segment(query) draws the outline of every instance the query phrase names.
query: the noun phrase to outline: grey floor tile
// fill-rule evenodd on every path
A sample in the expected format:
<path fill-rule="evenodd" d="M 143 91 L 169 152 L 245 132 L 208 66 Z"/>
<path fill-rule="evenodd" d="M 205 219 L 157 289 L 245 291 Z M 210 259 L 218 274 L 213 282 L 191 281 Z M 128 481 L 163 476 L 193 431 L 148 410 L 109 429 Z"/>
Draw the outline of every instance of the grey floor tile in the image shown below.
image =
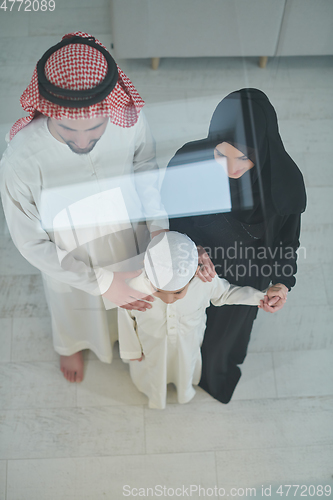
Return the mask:
<path fill-rule="evenodd" d="M 330 163 L 328 160 L 329 151 L 323 151 L 321 152 L 313 152 L 315 153 L 308 152 L 304 155 L 304 159 L 306 174 L 307 174 L 308 184 L 309 187 L 327 187 L 332 186 L 333 182 L 333 175 L 332 170 L 330 167 Z M 333 94 L 331 97 L 333 100 Z"/>
<path fill-rule="evenodd" d="M 189 493 L 189 485 L 201 485 L 202 489 L 216 485 L 216 478 L 215 457 L 213 452 L 196 454 L 182 454 L 123 456 L 111 457 L 89 457 L 85 458 L 37 460 L 21 460 L 9 461 L 8 469 L 8 489 L 7 500 L 34 500 L 39 497 L 45 500 L 56 500 L 67 498 L 74 500 L 92 500 L 104 498 L 115 500 L 128 496 L 132 498 L 140 495 L 151 498 L 166 497 L 163 493 L 163 488 L 169 489 L 170 498 L 174 489 L 174 497 L 183 490 L 183 484 Z M 198 499 L 193 488 L 191 498 Z"/>
<path fill-rule="evenodd" d="M 5 138 L 11 127 L 13 123 L 11 122 L 6 123 L 4 122 L 0 119 L 0 153 L 1 157 L 2 155 L 5 150 L 7 146 L 7 144 L 5 140 Z M 4 217 L 3 212 L 2 205 L 0 202 L 0 234 L 9 234 L 7 226 L 5 222 L 4 221 Z"/>
<path fill-rule="evenodd" d="M 322 89 L 332 88 L 329 84 L 330 79 L 333 77 L 332 56 L 321 56 L 319 57 L 291 57 L 285 58 L 290 70 L 292 77 L 292 82 L 296 89 L 300 89 L 313 88 L 317 90 L 318 95 Z"/>
<path fill-rule="evenodd" d="M 325 283 L 323 265 L 321 264 L 312 264 L 303 261 L 298 263 L 298 269 L 296 277 L 296 285 L 287 296 L 287 301 L 284 307 L 292 307 L 302 305 L 307 305 L 311 306 L 318 305 L 324 305 L 328 304 L 328 299 L 325 288 Z"/>
<path fill-rule="evenodd" d="M 268 352 L 289 351 L 313 349 L 333 349 L 333 343 L 332 329 L 333 319 L 333 307 L 328 305 L 306 306 L 291 305 L 288 301 L 283 309 L 273 314 L 271 314 L 260 311 L 254 325 L 249 346 L 249 352 Z"/>
<path fill-rule="evenodd" d="M 326 292 L 328 299 L 328 303 L 333 306 L 333 295 L 332 295 L 330 287 L 332 283 L 333 277 L 333 269 L 332 265 L 328 264 L 323 264 L 323 268 L 325 284 Z"/>
<path fill-rule="evenodd" d="M 14 318 L 13 321 L 12 348 L 12 355 L 11 360 L 15 362 L 50 361 L 59 362 L 59 356 L 54 350 L 52 340 L 51 320 L 50 317 L 26 317 L 22 318 Z"/>
<path fill-rule="evenodd" d="M 333 443 L 333 437 L 331 432 L 332 420 L 333 397 L 325 398 L 284 399 L 276 400 L 234 401 L 227 405 L 217 402 L 209 402 L 204 405 L 197 404 L 177 405 L 168 405 L 165 411 L 145 410 L 147 453 L 188 452 L 215 450 L 214 451 L 243 449 L 325 445 Z"/>
<path fill-rule="evenodd" d="M 0 460 L 0 500 L 6 500 L 7 484 L 7 462 L 4 460 Z"/>
<path fill-rule="evenodd" d="M 300 265 L 304 262 L 309 263 L 331 263 L 333 260 L 332 244 L 333 246 L 333 224 L 313 224 L 309 225 L 307 224 L 301 231 L 300 245 L 301 245 L 298 251 Z"/>
<path fill-rule="evenodd" d="M 99 408 L 73 408 L 0 411 L 0 458 L 17 459 L 40 458 L 59 458 L 141 454 L 145 452 L 143 409 L 135 406 L 116 406 Z"/>
<path fill-rule="evenodd" d="M 321 153 L 324 151 L 329 151 L 333 129 L 333 119 L 319 119 L 315 120 L 307 119 L 302 119 L 298 120 L 292 119 L 287 120 L 279 120 L 281 134 L 286 150 L 291 152 L 296 151 L 307 153 Z"/>
<path fill-rule="evenodd" d="M 313 350 L 332 349 L 333 304 L 329 288 L 332 279 L 332 173 L 330 157 L 333 129 L 332 57 L 269 58 L 266 70 L 259 70 L 257 58 L 164 58 L 156 72 L 150 70 L 150 59 L 117 61 L 134 83 L 146 102 L 146 113 L 157 142 L 159 163 L 164 167 L 182 143 L 206 136 L 211 115 L 217 103 L 231 91 L 246 86 L 254 86 L 264 90 L 276 108 L 286 149 L 300 166 L 308 189 L 308 207 L 303 217 L 302 243 L 307 251 L 306 259 L 301 256 L 296 288 L 290 294 L 286 306 L 275 315 L 260 312 L 255 323 L 242 377 L 232 402 L 225 407 L 199 388 L 193 401 L 187 405 L 176 405 L 175 390 L 171 385 L 168 391 L 168 405 L 166 411 L 155 411 L 137 406 L 146 399 L 131 386 L 126 367 L 118 361 L 110 366 L 101 364 L 92 353 L 86 352 L 86 379 L 78 388 L 80 408 L 64 408 L 72 400 L 62 389 L 64 383 L 57 369 L 58 357 L 53 350 L 49 317 L 39 276 L 27 276 L 25 264 L 11 255 L 10 245 L 2 248 L 4 274 L 21 274 L 0 278 L 0 361 L 11 367 L 4 375 L 4 402 L 23 409 L 0 411 L 0 442 L 1 458 L 9 458 L 7 498 L 5 492 L 5 460 L 0 461 L 0 500 L 37 500 L 121 498 L 123 484 L 150 486 L 158 482 L 173 488 L 185 482 L 210 487 L 216 484 L 214 455 L 217 460 L 218 486 L 274 485 L 283 481 L 329 483 L 332 470 L 332 398 L 319 396 L 328 389 L 318 374 L 328 366 L 330 353 L 318 356 Z M 37 60 L 51 46 L 58 42 L 66 30 L 86 29 L 110 48 L 108 0 L 96 0 L 93 7 L 87 0 L 70 0 L 57 6 L 56 16 L 31 15 L 28 20 L 13 15 L 1 29 L 1 44 L 0 155 L 6 147 L 3 137 L 13 122 L 25 114 L 20 106 L 19 97 L 29 80 Z M 292 394 L 291 398 L 273 397 L 270 353 L 274 353 L 280 394 Z M 0 239 L 9 232 L 0 207 Z M 47 405 L 64 405 L 60 408 L 29 409 L 40 401 Z M 15 364 L 9 364 L 11 321 L 14 316 L 11 359 Z M 8 400 L 8 391 L 16 382 L 19 390 Z M 294 394 L 304 393 L 311 388 L 312 397 L 297 398 Z M 33 36 L 26 37 L 27 29 Z"/>
<path fill-rule="evenodd" d="M 2 37 L 1 40 L 2 49 L 0 55 L 0 63 L 1 67 L 10 65 L 15 66 L 21 63 L 24 64 L 31 64 L 32 73 L 37 62 L 46 50 L 47 50 L 52 46 L 59 42 L 59 36 L 31 36 L 27 37 L 23 36 L 18 36 L 14 32 L 13 36 Z M 22 115 L 18 115 L 16 119 L 17 119 Z"/>
<path fill-rule="evenodd" d="M 40 275 L 40 271 L 27 262 L 24 258 L 19 252 L 14 245 L 10 236 L 3 236 L 0 241 L 0 275 L 5 276 L 28 275 L 36 274 Z"/>
<path fill-rule="evenodd" d="M 77 385 L 77 404 L 84 407 L 95 406 L 124 405 L 140 405 L 147 404 L 148 400 L 147 397 L 137 390 L 132 381 L 129 374 L 128 366 L 119 359 L 115 359 L 109 364 L 98 361 L 87 360 L 83 383 Z"/>
<path fill-rule="evenodd" d="M 76 391 L 77 385 L 66 381 L 59 369 L 59 363 L 51 362 L 42 362 L 23 363 L 4 363 L 0 364 L 0 410 L 29 409 L 36 408 L 40 409 L 47 408 L 63 408 L 76 406 Z"/>
<path fill-rule="evenodd" d="M 24 276 L 0 276 L 0 318 L 11 317 L 44 317 L 48 315 L 48 310 L 46 302 L 42 283 L 42 279 L 40 275 L 28 275 Z"/>
<path fill-rule="evenodd" d="M 324 485 L 333 484 L 331 466 L 333 455 L 333 446 L 310 446 L 308 447 L 296 447 L 263 449 L 220 451 L 216 453 L 218 481 L 219 487 L 224 487 L 228 490 L 232 488 L 256 488 L 256 497 L 262 497 L 262 488 L 272 487 L 272 498 L 279 498 L 274 493 L 280 485 L 291 484 Z M 290 489 L 289 496 L 295 497 L 296 487 Z M 284 488 L 284 497 L 286 494 L 286 488 Z M 319 498 L 319 494 L 313 497 Z"/>
<path fill-rule="evenodd" d="M 19 92 L 15 95 L 10 95 L 6 97 L 2 95 L 0 99 L 1 119 L 2 123 L 6 125 L 5 130 L 5 135 L 1 137 L 1 141 L 14 123 L 20 118 L 25 115 L 25 111 L 21 108 L 19 99 L 22 92 Z M 3 39 L 0 39 L 2 44 L 3 44 Z M 3 151 L 5 148 L 6 144 L 4 144 Z M 9 123 L 9 128 L 7 127 L 7 123 Z M 0 55 L 0 62 L 1 60 L 1 53 Z M 29 82 L 28 80 L 27 86 Z"/>
<path fill-rule="evenodd" d="M 284 397 L 315 396 L 328 395 L 333 395 L 333 350 L 311 350 L 311 351 L 277 352 L 273 354 L 275 372 L 278 397 Z"/>
<path fill-rule="evenodd" d="M 6 13 L 3 10 L 1 11 L 2 15 L 0 21 L 0 38 L 17 36 L 24 37 L 28 37 L 28 25 L 26 15 L 23 11 L 24 6 L 21 11 L 18 10 L 20 5 L 19 3 L 8 6 Z M 12 10 L 9 9 L 12 7 Z"/>
<path fill-rule="evenodd" d="M 2 318 L 0 321 L 0 346 L 1 344 L 0 353 L 0 363 L 9 362 L 11 357 L 11 351 L 12 329 L 12 320 L 9 318 Z"/>
<path fill-rule="evenodd" d="M 242 376 L 237 386 L 233 396 L 233 401 L 242 400 L 253 400 L 267 398 L 274 398 L 277 396 L 275 383 L 272 353 L 249 353 L 246 358 L 241 368 Z"/>
<path fill-rule="evenodd" d="M 29 25 L 29 36 L 45 36 L 58 35 L 60 41 L 64 34 L 77 31 L 79 26 L 80 31 L 87 32 L 95 36 L 95 33 L 107 33 L 110 29 L 110 7 L 107 5 L 91 5 L 87 7 L 80 7 L 66 8 L 65 13 L 63 9 L 55 9 L 52 13 L 51 11 L 41 12 L 41 11 L 34 13 L 34 16 L 30 16 L 28 21 Z"/>
<path fill-rule="evenodd" d="M 322 224 L 332 224 L 332 214 L 330 209 L 333 195 L 333 187 L 308 187 L 307 189 L 308 205 L 306 210 L 302 217 L 302 225 L 305 229 L 307 225 L 308 226 L 312 226 L 319 223 Z M 333 133 L 333 127 L 332 129 L 332 135 Z"/>

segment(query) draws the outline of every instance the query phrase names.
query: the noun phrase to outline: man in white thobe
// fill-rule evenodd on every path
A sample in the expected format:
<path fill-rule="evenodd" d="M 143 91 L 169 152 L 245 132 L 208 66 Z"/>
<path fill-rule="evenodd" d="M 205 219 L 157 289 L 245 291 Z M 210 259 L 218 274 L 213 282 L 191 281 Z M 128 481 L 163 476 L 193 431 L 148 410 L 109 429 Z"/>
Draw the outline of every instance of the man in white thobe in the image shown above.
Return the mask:
<path fill-rule="evenodd" d="M 154 143 L 142 110 L 143 102 L 132 84 L 100 42 L 86 34 L 79 32 L 64 37 L 61 43 L 48 50 L 36 66 L 31 83 L 21 97 L 21 105 L 30 115 L 15 123 L 10 132 L 10 141 L 1 161 L 1 195 L 8 226 L 14 243 L 25 258 L 42 272 L 46 295 L 51 315 L 54 348 L 60 355 L 61 369 L 68 381 L 81 381 L 83 377 L 82 349 L 92 349 L 102 362 L 112 362 L 112 340 L 110 336 L 110 324 L 115 322 L 115 309 L 107 312 L 105 303 L 143 311 L 151 306 L 152 297 L 133 290 L 125 282 L 126 278 L 135 276 L 149 239 L 149 231 L 153 235 L 168 228 L 168 220 L 160 202 L 158 168 L 156 163 Z"/>

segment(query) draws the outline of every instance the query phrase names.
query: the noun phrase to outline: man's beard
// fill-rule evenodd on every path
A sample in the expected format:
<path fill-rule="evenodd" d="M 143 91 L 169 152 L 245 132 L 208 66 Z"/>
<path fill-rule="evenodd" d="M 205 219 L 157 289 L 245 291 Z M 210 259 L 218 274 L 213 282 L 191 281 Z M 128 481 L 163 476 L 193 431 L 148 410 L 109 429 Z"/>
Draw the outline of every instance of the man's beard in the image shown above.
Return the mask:
<path fill-rule="evenodd" d="M 83 149 L 77 148 L 77 147 L 74 142 L 70 141 L 68 142 L 66 141 L 67 146 L 75 153 L 81 155 L 87 154 L 90 153 L 95 146 L 99 139 L 94 139 L 87 148 Z"/>

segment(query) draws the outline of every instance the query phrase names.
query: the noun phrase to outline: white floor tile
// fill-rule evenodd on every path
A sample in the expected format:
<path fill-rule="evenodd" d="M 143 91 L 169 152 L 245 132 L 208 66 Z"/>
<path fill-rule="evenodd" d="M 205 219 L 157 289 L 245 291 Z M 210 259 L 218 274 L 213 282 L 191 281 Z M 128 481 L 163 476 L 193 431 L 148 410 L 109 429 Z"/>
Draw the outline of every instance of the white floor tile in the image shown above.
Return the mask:
<path fill-rule="evenodd" d="M 311 224 L 302 228 L 300 242 L 301 246 L 299 250 L 299 262 L 316 263 L 331 263 L 333 260 L 333 254 L 332 250 L 333 242 L 333 224 Z"/>
<path fill-rule="evenodd" d="M 0 66 L 16 66 L 21 63 L 25 65 L 31 64 L 32 73 L 37 62 L 47 49 L 59 42 L 59 36 L 31 36 L 27 37 L 23 36 L 18 36 L 14 33 L 15 35 L 1 38 L 1 43 L 2 49 L 0 53 Z M 20 96 L 17 96 L 18 100 Z"/>
<path fill-rule="evenodd" d="M 313 350 L 309 351 L 287 352 L 279 352 L 273 353 L 274 364 L 278 397 L 289 397 L 333 395 L 333 350 Z"/>
<path fill-rule="evenodd" d="M 0 460 L 0 500 L 6 500 L 7 482 L 7 462 L 4 460 Z"/>
<path fill-rule="evenodd" d="M 324 305 L 328 304 L 325 288 L 323 265 L 319 264 L 312 264 L 300 261 L 298 265 L 298 269 L 296 277 L 296 285 L 288 294 L 287 301 L 284 307 L 292 307 L 296 305 L 307 305 L 311 306 L 316 305 Z"/>
<path fill-rule="evenodd" d="M 29 275 L 25 276 L 0 276 L 0 317 L 33 317 L 31 316 L 43 317 L 47 316 L 48 312 L 41 277 L 37 275 Z"/>
<path fill-rule="evenodd" d="M 9 461 L 8 468 L 8 487 L 7 500 L 35 500 L 39 498 L 46 500 L 57 500 L 67 498 L 73 500 L 92 500 L 105 498 L 109 500 L 116 500 L 128 496 L 128 492 L 132 492 L 131 498 L 139 496 L 140 488 L 144 488 L 146 493 L 145 497 L 153 498 L 164 497 L 163 492 L 164 487 L 173 489 L 198 485 L 207 488 L 216 485 L 215 457 L 213 452 L 195 454 L 188 454 L 147 455 L 129 456 L 39 460 L 21 460 Z M 190 498 L 197 499 L 200 497 L 193 493 Z M 144 490 L 141 490 L 141 497 Z"/>
<path fill-rule="evenodd" d="M 6 95 L 9 96 L 13 96 L 18 102 L 20 96 L 29 84 L 31 80 L 34 68 L 32 64 L 19 64 L 15 65 L 4 65 L 1 72 L 0 79 L 0 87 L 8 89 Z M 22 116 L 25 114 L 22 108 Z M 0 120 L 3 121 L 3 118 Z"/>
<path fill-rule="evenodd" d="M 265 398 L 275 398 L 277 394 L 275 385 L 273 359 L 271 353 L 249 353 L 241 366 L 242 376 L 237 386 L 233 396 L 233 401 L 242 400 L 253 400 Z"/>
<path fill-rule="evenodd" d="M 216 483 L 215 454 L 219 486 L 257 486 L 287 482 L 328 484 L 332 471 L 332 398 L 321 396 L 330 392 L 328 376 L 332 348 L 333 300 L 328 288 L 333 279 L 332 263 L 333 221 L 331 208 L 333 193 L 330 159 L 333 129 L 332 57 L 270 58 L 264 71 L 258 67 L 258 58 L 163 58 L 157 71 L 150 69 L 151 59 L 117 61 L 146 101 L 146 114 L 157 142 L 158 160 L 163 167 L 184 142 L 205 137 L 213 110 L 219 101 L 233 90 L 247 86 L 257 87 L 266 93 L 276 109 L 285 146 L 303 172 L 308 192 L 308 207 L 304 215 L 301 243 L 307 250 L 306 259 L 301 255 L 296 287 L 290 294 L 286 306 L 275 315 L 260 312 L 255 323 L 243 374 L 232 402 L 225 407 L 198 387 L 196 397 L 187 405 L 177 405 L 175 388 L 169 386 L 167 410 L 161 411 L 147 410 L 145 397 L 131 385 L 126 366 L 117 359 L 110 365 L 101 364 L 91 352 L 85 351 L 86 369 L 84 382 L 76 387 L 66 383 L 59 372 L 57 355 L 53 349 L 49 315 L 40 278 L 12 250 L 4 217 L 0 208 L 1 273 L 0 282 L 0 366 L 4 381 L 1 386 L 3 407 L 13 410 L 2 410 L 0 417 L 0 457 L 11 459 L 8 466 L 8 491 L 5 495 L 6 461 L 0 460 L 0 500 L 33 500 L 121 498 L 123 484 L 150 486 L 158 483 L 173 487 L 187 483 L 213 487 Z M 4 135 L 17 119 L 25 115 L 19 103 L 20 94 L 29 82 L 36 62 L 67 31 L 84 28 L 109 48 L 111 42 L 109 0 L 69 0 L 57 5 L 55 14 L 33 13 L 29 18 L 13 13 L 9 16 L 0 15 L 1 48 L 0 155 L 5 149 Z M 271 360 L 274 355 L 279 400 L 276 395 Z M 74 406 L 72 393 L 77 391 L 79 408 Z"/>
<path fill-rule="evenodd" d="M 28 37 L 28 32 L 27 13 L 24 12 L 24 2 L 23 7 L 19 10 L 20 5 L 19 3 L 13 4 L 9 4 L 7 3 L 8 7 L 6 11 L 1 10 L 0 26 L 0 38 L 17 36 L 24 37 Z M 13 9 L 10 11 L 10 7 Z"/>
<path fill-rule="evenodd" d="M 303 89 L 294 86 L 282 93 L 280 89 L 276 90 L 274 89 L 269 91 L 270 99 L 276 110 L 279 120 L 304 120 L 307 122 L 314 120 L 320 120 L 327 119 L 332 120 L 333 116 L 333 109 L 332 102 L 333 88 L 328 88 L 320 89 L 320 93 L 316 88 L 310 87 Z M 290 135 L 288 139 L 292 139 L 292 135 Z M 306 106 L 304 106 L 304 102 L 307 102 Z"/>
<path fill-rule="evenodd" d="M 332 329 L 333 319 L 333 307 L 328 305 L 320 306 L 302 306 L 290 305 L 289 300 L 283 309 L 274 314 L 266 313 L 261 310 L 254 324 L 249 347 L 249 352 L 268 352 L 289 351 L 313 349 L 333 349 L 333 343 Z"/>
<path fill-rule="evenodd" d="M 308 152 L 303 155 L 305 165 L 305 169 L 307 177 L 309 187 L 332 187 L 333 181 L 333 177 L 332 168 L 330 168 L 330 162 L 328 159 L 329 151 L 317 152 L 312 153 Z M 333 101 L 333 94 L 332 96 L 331 96 Z"/>
<path fill-rule="evenodd" d="M 59 362 L 59 356 L 54 350 L 52 340 L 51 320 L 50 317 L 27 317 L 23 318 L 13 318 L 12 354 L 11 360 L 14 362 L 29 362 L 38 361 Z"/>
<path fill-rule="evenodd" d="M 163 411 L 145 410 L 147 453 L 189 452 L 212 450 L 226 450 L 304 446 L 315 446 L 333 444 L 333 437 L 331 432 L 332 420 L 333 397 L 310 399 L 293 399 L 242 401 L 233 401 L 227 405 L 216 402 L 204 404 L 170 405 Z"/>
<path fill-rule="evenodd" d="M 333 456 L 333 446 L 310 446 L 308 447 L 295 447 L 268 449 L 263 449 L 220 451 L 216 453 L 218 481 L 220 487 L 231 488 L 247 488 L 256 487 L 256 497 L 262 497 L 262 487 L 266 488 L 272 485 L 272 497 L 277 498 L 273 494 L 279 485 L 292 484 L 332 484 L 331 467 Z M 294 497 L 295 487 L 287 495 Z M 319 498 L 319 495 L 314 497 Z"/>
<path fill-rule="evenodd" d="M 16 121 L 24 116 L 27 116 L 26 112 L 22 108 L 19 101 L 20 96 L 22 92 L 19 92 L 18 95 L 9 95 L 6 97 L 2 96 L 0 97 L 1 115 L 1 122 L 5 124 L 9 123 L 11 127 Z M 5 133 L 8 132 L 7 128 L 6 126 Z"/>
<path fill-rule="evenodd" d="M 307 187 L 308 206 L 305 212 L 302 217 L 302 222 L 303 228 L 310 225 L 312 226 L 319 223 L 322 224 L 332 224 L 332 214 L 330 208 L 333 195 L 333 187 Z"/>
<path fill-rule="evenodd" d="M 0 343 L 1 347 L 0 352 L 0 363 L 9 362 L 11 357 L 12 330 L 12 320 L 9 318 L 0 318 Z"/>
<path fill-rule="evenodd" d="M 72 408 L 0 411 L 0 459 L 4 457 L 11 459 L 47 458 L 59 458 L 141 454 L 145 452 L 144 441 L 144 430 L 143 409 L 135 406 L 116 406 L 99 408 Z"/>
<path fill-rule="evenodd" d="M 323 268 L 325 284 L 326 292 L 328 299 L 328 303 L 333 306 L 333 296 L 330 288 L 333 281 L 333 268 L 331 264 L 323 264 Z"/>
<path fill-rule="evenodd" d="M 110 31 L 111 17 L 109 5 L 91 5 L 87 7 L 82 7 L 66 8 L 66 10 L 56 8 L 53 12 L 49 11 L 43 12 L 35 12 L 33 16 L 30 16 L 28 21 L 29 25 L 29 36 L 44 36 L 59 35 L 59 42 L 62 36 L 67 33 L 71 33 L 79 30 L 94 35 L 98 32 L 106 33 Z"/>
<path fill-rule="evenodd" d="M 2 123 L 0 118 L 0 157 L 1 157 L 7 146 L 5 139 L 6 134 L 8 133 L 12 124 L 12 122 L 11 121 L 7 123 Z M 7 226 L 4 220 L 3 212 L 2 203 L 0 203 L 0 233 L 1 235 L 5 234 L 9 234 Z"/>
<path fill-rule="evenodd" d="M 110 364 L 103 363 L 99 361 L 87 361 L 85 370 L 84 379 L 77 387 L 77 404 L 84 407 L 95 406 L 124 405 L 146 405 L 148 401 L 146 396 L 139 392 L 133 383 L 130 377 L 127 364 L 123 363 L 120 359 L 116 359 Z"/>
<path fill-rule="evenodd" d="M 19 252 L 14 245 L 10 236 L 3 236 L 0 241 L 0 275 L 4 276 L 17 275 L 23 275 L 40 274 L 40 271 L 27 262 L 24 258 Z"/>
<path fill-rule="evenodd" d="M 333 60 L 333 56 L 322 56 L 318 57 L 287 57 L 285 60 L 290 69 L 292 83 L 297 89 L 310 88 L 316 89 L 318 94 L 323 90 L 321 89 L 332 88 L 329 83 L 333 76 L 333 68 L 332 64 Z"/>
<path fill-rule="evenodd" d="M 331 139 L 333 131 L 333 119 L 324 119 L 312 120 L 306 119 L 296 120 L 287 119 L 289 120 L 279 120 L 279 126 L 281 134 L 286 150 L 291 152 L 296 151 L 307 153 L 307 152 L 314 153 L 318 152 L 319 153 L 330 150 Z"/>
<path fill-rule="evenodd" d="M 51 362 L 34 362 L 32 363 L 4 363 L 0 364 L 0 409 L 5 410 L 41 408 L 63 408 L 76 406 L 76 391 L 77 385 L 69 382 L 65 379 L 59 369 L 59 363 Z"/>

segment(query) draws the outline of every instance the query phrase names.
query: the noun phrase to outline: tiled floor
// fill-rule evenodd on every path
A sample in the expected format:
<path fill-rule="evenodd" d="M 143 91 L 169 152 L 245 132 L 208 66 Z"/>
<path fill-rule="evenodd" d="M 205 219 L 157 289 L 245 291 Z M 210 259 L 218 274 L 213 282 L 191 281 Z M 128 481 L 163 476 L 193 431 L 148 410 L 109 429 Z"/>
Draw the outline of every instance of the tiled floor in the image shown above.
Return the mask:
<path fill-rule="evenodd" d="M 131 383 L 126 365 L 116 358 L 111 365 L 102 364 L 92 354 L 86 355 L 86 369 L 84 382 L 77 386 L 66 383 L 58 370 L 58 358 L 51 347 L 51 329 L 40 277 L 37 271 L 24 261 L 11 242 L 2 212 L 0 218 L 0 500 L 81 500 L 120 499 L 132 488 L 154 488 L 156 484 L 170 488 L 191 488 L 192 498 L 203 498 L 195 488 L 225 488 L 226 496 L 231 488 L 256 488 L 258 496 L 271 485 L 273 498 L 282 498 L 275 492 L 280 484 L 333 485 L 333 299 L 329 286 L 333 279 L 333 221 L 332 210 L 333 188 L 332 150 L 333 130 L 333 57 L 276 58 L 263 70 L 258 69 L 256 58 L 163 59 L 158 72 L 151 71 L 148 60 L 118 61 L 146 100 L 146 113 L 157 142 L 159 161 L 163 166 L 186 140 L 205 137 L 211 115 L 217 103 L 230 91 L 246 86 L 257 87 L 266 92 L 276 108 L 286 149 L 298 163 L 306 180 L 309 204 L 303 220 L 298 282 L 284 309 L 275 315 L 261 313 L 256 321 L 242 377 L 232 402 L 226 406 L 218 403 L 200 389 L 191 404 L 178 406 L 171 386 L 166 411 L 148 410 L 146 397 L 139 393 Z M 0 13 L 0 110 L 0 154 L 5 148 L 3 138 L 12 123 L 21 116 L 19 96 L 29 79 L 37 59 L 67 31 L 87 30 L 110 47 L 108 0 L 93 1 L 59 1 L 54 15 Z M 240 489 L 236 498 L 245 496 Z M 322 496 L 317 488 L 315 498 Z"/>

